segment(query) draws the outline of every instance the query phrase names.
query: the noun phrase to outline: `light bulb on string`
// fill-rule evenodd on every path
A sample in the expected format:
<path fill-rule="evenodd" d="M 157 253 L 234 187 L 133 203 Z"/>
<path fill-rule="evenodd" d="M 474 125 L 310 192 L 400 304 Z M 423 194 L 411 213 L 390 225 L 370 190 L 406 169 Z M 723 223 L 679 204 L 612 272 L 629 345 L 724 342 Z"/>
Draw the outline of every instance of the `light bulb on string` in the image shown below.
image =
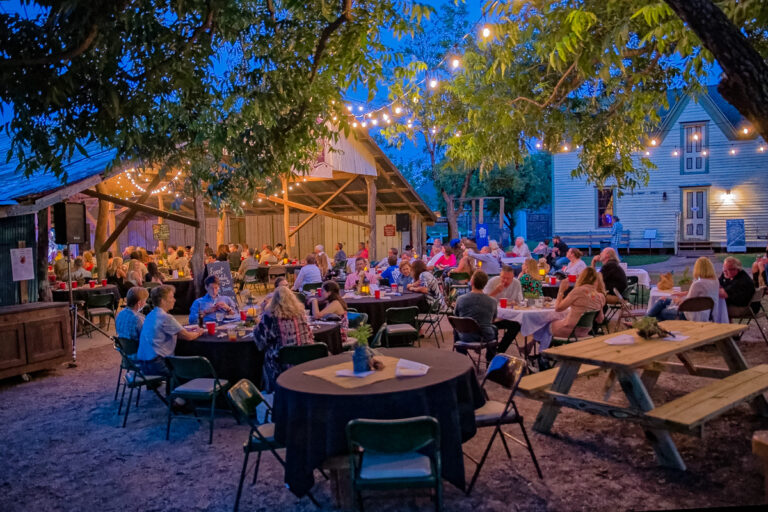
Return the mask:
<path fill-rule="evenodd" d="M 437 87 L 438 83 L 439 82 L 435 79 L 431 79 L 429 83 L 430 88 L 432 88 L 433 89 Z"/>
<path fill-rule="evenodd" d="M 457 68 L 458 68 L 460 64 L 460 60 L 458 58 L 454 58 L 453 60 L 452 58 L 452 68 L 456 69 Z"/>
<path fill-rule="evenodd" d="M 487 38 L 490 37 L 491 33 L 491 31 L 489 27 L 488 26 L 484 26 L 481 32 L 483 38 Z"/>
<path fill-rule="evenodd" d="M 395 114 L 401 114 L 402 110 L 402 108 L 398 106 L 394 109 Z"/>

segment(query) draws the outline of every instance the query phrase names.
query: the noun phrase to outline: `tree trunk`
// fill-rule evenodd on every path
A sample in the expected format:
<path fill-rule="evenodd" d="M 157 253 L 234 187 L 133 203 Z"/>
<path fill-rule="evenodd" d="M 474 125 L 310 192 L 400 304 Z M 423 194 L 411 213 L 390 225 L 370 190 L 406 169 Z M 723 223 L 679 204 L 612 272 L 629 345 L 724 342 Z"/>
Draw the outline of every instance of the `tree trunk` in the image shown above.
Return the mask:
<path fill-rule="evenodd" d="M 165 245 L 163 240 L 158 240 L 157 246 L 157 250 L 159 254 L 165 255 L 166 251 Z M 163 210 L 164 208 L 162 194 L 157 194 L 158 204 L 158 209 Z M 158 225 L 163 224 L 164 218 L 158 216 L 157 221 Z"/>
<path fill-rule="evenodd" d="M 711 0 L 664 0 L 671 8 L 690 28 L 700 39 L 705 47 L 712 53 L 724 71 L 724 75 L 718 87 L 718 91 L 752 123 L 764 140 L 768 140 L 768 64 L 752 46 L 741 32 Z"/>
<path fill-rule="evenodd" d="M 457 213 L 454 206 L 453 197 L 444 190 L 440 190 L 446 205 L 446 216 L 448 224 L 448 232 L 449 240 L 459 238 L 459 234 L 457 218 Z"/>
<path fill-rule="evenodd" d="M 48 265 L 49 231 L 49 208 L 43 208 L 37 212 L 37 269 L 38 291 L 38 300 L 42 302 L 48 302 L 52 301 L 52 293 L 47 271 Z"/>
<path fill-rule="evenodd" d="M 216 250 L 218 253 L 218 247 L 226 243 L 226 237 L 227 215 L 226 210 L 223 210 L 218 217 L 216 237 Z"/>
<path fill-rule="evenodd" d="M 96 266 L 98 273 L 99 279 L 106 279 L 106 271 L 108 264 L 108 253 L 101 250 L 108 236 L 108 230 L 110 203 L 102 199 L 98 199 L 98 210 L 95 234 Z M 99 182 L 96 186 L 97 192 L 107 194 L 108 192 L 103 184 Z"/>
<path fill-rule="evenodd" d="M 202 194 L 198 192 L 194 197 L 194 202 L 195 218 L 198 222 L 198 226 L 195 229 L 195 235 L 194 252 L 191 259 L 191 270 L 194 276 L 196 292 L 198 297 L 204 294 L 203 278 L 204 266 L 205 236 L 205 221 L 204 200 Z"/>

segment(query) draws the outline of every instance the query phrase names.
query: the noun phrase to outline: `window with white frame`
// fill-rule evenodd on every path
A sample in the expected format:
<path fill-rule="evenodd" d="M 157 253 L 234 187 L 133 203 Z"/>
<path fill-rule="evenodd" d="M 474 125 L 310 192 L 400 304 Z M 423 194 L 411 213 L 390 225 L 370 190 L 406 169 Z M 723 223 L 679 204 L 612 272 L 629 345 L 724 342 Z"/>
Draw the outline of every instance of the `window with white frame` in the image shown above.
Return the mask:
<path fill-rule="evenodd" d="M 699 124 L 683 124 L 682 131 L 683 140 L 681 144 L 683 148 L 682 173 L 702 173 L 707 172 L 707 162 L 706 164 L 707 147 L 705 139 L 707 132 L 703 123 Z"/>

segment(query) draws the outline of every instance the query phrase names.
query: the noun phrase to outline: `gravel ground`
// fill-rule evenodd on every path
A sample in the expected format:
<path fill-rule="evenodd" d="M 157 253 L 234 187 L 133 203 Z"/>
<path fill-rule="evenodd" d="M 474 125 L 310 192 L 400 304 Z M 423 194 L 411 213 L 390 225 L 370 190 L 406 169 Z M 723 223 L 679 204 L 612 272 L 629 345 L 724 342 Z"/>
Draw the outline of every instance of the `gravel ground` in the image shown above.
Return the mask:
<path fill-rule="evenodd" d="M 37 373 L 27 384 L 18 378 L 0 381 L 0 427 L 4 437 L 0 450 L 0 511 L 144 510 L 149 511 L 231 511 L 248 429 L 226 415 L 217 419 L 213 445 L 207 445 L 207 422 L 175 421 L 169 442 L 164 440 L 165 408 L 151 393 L 142 396 L 140 407 L 132 411 L 127 428 L 121 429 L 113 398 L 118 359 L 111 347 L 102 345 L 80 351 L 78 367 Z M 539 480 L 524 448 L 512 444 L 513 458 L 508 461 L 500 445 L 493 451 L 470 498 L 449 484 L 445 484 L 445 509 L 458 511 L 561 510 L 634 510 L 749 505 L 761 504 L 764 494 L 759 463 L 749 451 L 752 432 L 768 428 L 768 420 L 756 418 L 745 404 L 707 425 L 705 439 L 672 434 L 689 469 L 685 473 L 657 468 L 652 451 L 638 426 L 565 409 L 555 424 L 552 435 L 530 435 L 546 478 Z M 317 510 L 307 499 L 298 499 L 283 487 L 281 467 L 269 454 L 263 458 L 257 485 L 245 487 L 240 510 Z M 432 510 L 429 499 L 416 493 L 379 494 L 366 501 L 366 510 Z M 704 384 L 703 379 L 663 374 L 652 394 L 657 403 L 669 400 Z M 740 344 L 750 364 L 768 362 L 768 347 L 757 341 L 755 328 Z M 574 390 L 596 399 L 603 377 L 577 381 Z M 518 404 L 530 430 L 540 403 L 519 397 Z M 325 508 L 333 508 L 328 485 L 318 474 L 314 493 Z M 469 453 L 480 455 L 490 432 L 481 432 L 464 446 Z M 694 355 L 695 362 L 721 363 L 715 350 L 701 350 Z M 505 399 L 503 391 L 490 388 L 492 398 Z M 622 402 L 621 392 L 615 392 L 613 400 Z M 467 461 L 468 474 L 475 467 Z"/>

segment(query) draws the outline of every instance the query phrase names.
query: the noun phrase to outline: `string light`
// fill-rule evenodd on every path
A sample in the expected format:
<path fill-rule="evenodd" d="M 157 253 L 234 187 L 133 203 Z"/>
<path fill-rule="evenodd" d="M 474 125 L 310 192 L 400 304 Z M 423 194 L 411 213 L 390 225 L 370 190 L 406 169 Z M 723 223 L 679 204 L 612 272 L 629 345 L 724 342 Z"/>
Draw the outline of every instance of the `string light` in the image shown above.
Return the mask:
<path fill-rule="evenodd" d="M 566 145 L 563 145 L 562 149 L 567 152 L 569 149 L 570 148 Z"/>
<path fill-rule="evenodd" d="M 736 153 L 736 150 L 733 148 L 730 149 L 730 154 L 733 155 L 737 154 Z"/>
<path fill-rule="evenodd" d="M 491 31 L 489 27 L 487 26 L 483 27 L 481 34 L 482 33 L 482 38 L 486 38 L 490 37 L 491 33 Z"/>
<path fill-rule="evenodd" d="M 703 150 L 702 153 L 703 156 L 707 156 L 708 154 L 707 150 Z"/>
<path fill-rule="evenodd" d="M 438 84 L 438 81 L 435 79 L 431 79 L 429 83 L 430 88 L 436 88 Z M 417 100 L 418 99 L 413 100 L 416 102 Z"/>
<path fill-rule="evenodd" d="M 542 148 L 541 147 L 541 143 L 536 143 L 535 146 L 538 149 Z"/>
<path fill-rule="evenodd" d="M 743 133 L 744 135 L 745 133 L 745 135 L 749 133 L 749 129 L 750 128 L 746 127 L 742 129 Z"/>
<path fill-rule="evenodd" d="M 652 138 L 650 142 L 651 146 L 656 146 L 657 144 L 657 140 Z"/>
<path fill-rule="evenodd" d="M 395 108 L 395 114 L 401 114 L 402 110 L 402 108 L 398 106 L 398 107 Z"/>
<path fill-rule="evenodd" d="M 458 58 L 454 58 L 451 63 L 453 68 L 455 69 L 459 67 L 460 63 L 460 61 Z"/>
<path fill-rule="evenodd" d="M 693 140 L 696 141 L 700 140 L 699 139 L 699 135 L 698 134 L 694 134 L 693 136 Z"/>
<path fill-rule="evenodd" d="M 645 156 L 650 156 L 650 152 L 649 151 L 645 151 Z"/>
<path fill-rule="evenodd" d="M 679 153 L 677 149 L 675 149 L 672 154 L 676 157 L 679 156 Z"/>

